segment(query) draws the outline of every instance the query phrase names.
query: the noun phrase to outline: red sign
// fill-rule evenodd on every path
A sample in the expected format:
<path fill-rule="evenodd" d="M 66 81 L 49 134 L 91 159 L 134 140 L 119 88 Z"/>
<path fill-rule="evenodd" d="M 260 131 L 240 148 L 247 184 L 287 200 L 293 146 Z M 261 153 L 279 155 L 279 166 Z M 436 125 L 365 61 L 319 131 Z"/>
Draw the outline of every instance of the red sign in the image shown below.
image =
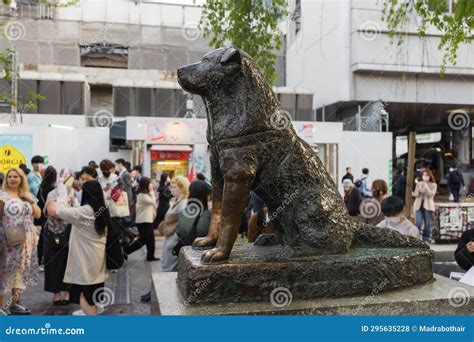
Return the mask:
<path fill-rule="evenodd" d="M 151 151 L 151 160 L 155 161 L 160 160 L 188 160 L 189 158 L 190 151 Z"/>

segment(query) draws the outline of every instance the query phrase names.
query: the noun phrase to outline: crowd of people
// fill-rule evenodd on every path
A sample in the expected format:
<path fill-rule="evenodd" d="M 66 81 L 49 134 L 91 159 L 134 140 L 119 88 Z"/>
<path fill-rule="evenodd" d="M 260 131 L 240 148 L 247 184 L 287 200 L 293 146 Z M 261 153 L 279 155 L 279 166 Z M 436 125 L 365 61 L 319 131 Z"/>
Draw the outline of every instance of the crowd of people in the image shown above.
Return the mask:
<path fill-rule="evenodd" d="M 414 211 L 416 214 L 416 220 L 415 225 L 404 216 L 405 208 L 406 177 L 404 170 L 399 171 L 393 181 L 393 192 L 392 196 L 387 196 L 389 189 L 387 182 L 382 179 L 377 179 L 372 182 L 369 188 L 368 183 L 369 170 L 363 167 L 361 177 L 353 182 L 354 178 L 351 172 L 351 168 L 348 167 L 342 181 L 344 192 L 344 200 L 349 213 L 355 219 L 366 223 L 393 229 L 405 234 L 420 238 L 427 242 L 431 242 L 431 238 L 434 210 L 435 212 L 434 197 L 437 191 L 437 185 L 432 172 L 428 169 L 423 170 L 420 178 L 415 181 L 416 186 L 413 191 L 414 203 Z M 371 210 L 367 215 L 364 211 L 366 206 L 370 206 L 372 202 L 375 203 L 375 208 L 379 209 L 377 213 Z"/>
<path fill-rule="evenodd" d="M 124 159 L 93 161 L 76 172 L 65 168 L 58 170 L 53 166 L 44 167 L 44 160 L 40 155 L 31 159 L 31 170 L 23 164 L 0 175 L 0 314 L 26 315 L 32 312 L 21 300 L 22 293 L 39 282 L 39 272 L 44 271 L 44 290 L 52 294 L 52 305 L 59 306 L 77 304 L 81 307 L 72 315 L 94 315 L 102 313 L 101 299 L 108 274 L 120 268 L 129 255 L 144 247 L 146 251 L 145 262 L 161 261 L 162 272 L 176 272 L 178 254 L 183 246 L 191 245 L 195 239 L 207 235 L 211 221 L 211 186 L 201 173 L 191 183 L 186 177 L 161 174 L 156 181 L 142 175 L 142 166 L 132 167 Z M 353 177 L 351 168 L 347 168 L 343 178 L 344 200 L 350 216 L 357 220 L 382 227 L 386 227 L 430 242 L 437 184 L 430 169 L 421 170 L 413 191 L 416 225 L 405 217 L 405 195 L 406 177 L 403 169 L 396 175 L 393 184 L 393 195 L 388 196 L 389 188 L 385 180 L 378 179 L 369 184 L 369 169 L 363 168 L 360 178 Z M 253 191 L 241 221 L 240 233 L 247 236 L 250 243 L 272 232 L 272 224 L 267 206 Z M 474 261 L 474 230 L 469 230 L 462 237 L 455 255 L 461 268 L 469 269 Z M 381 210 L 375 215 L 364 215 L 363 200 L 374 201 Z M 161 256 L 155 256 L 155 238 L 158 234 L 164 238 Z M 151 301 L 151 292 L 141 295 L 141 301 Z M 456 187 L 451 187 L 457 197 L 459 192 Z"/>
<path fill-rule="evenodd" d="M 10 169 L 4 174 L 0 174 L 0 314 L 28 315 L 32 312 L 21 300 L 21 294 L 30 287 L 38 284 L 40 271 L 44 271 L 44 290 L 52 294 L 52 305 L 58 306 L 78 304 L 81 310 L 73 311 L 73 315 L 96 315 L 102 312 L 101 300 L 108 273 L 116 271 L 130 255 L 141 248 L 146 247 L 146 262 L 153 262 L 161 259 L 155 255 L 155 235 L 163 235 L 165 239 L 161 257 L 163 272 L 176 271 L 178 254 L 181 247 L 191 244 L 195 238 L 206 236 L 210 221 L 209 201 L 210 187 L 202 173 L 190 184 L 187 178 L 178 176 L 171 179 L 168 174 L 161 174 L 158 184 L 143 175 L 141 166 L 132 167 L 124 160 L 103 160 L 98 164 L 93 161 L 76 172 L 65 168 L 58 170 L 53 166 L 44 167 L 44 157 L 36 156 L 31 159 L 31 170 L 25 165 Z M 186 214 L 188 203 L 194 204 L 191 214 Z M 141 299 L 148 302 L 151 296 L 148 292 Z"/>

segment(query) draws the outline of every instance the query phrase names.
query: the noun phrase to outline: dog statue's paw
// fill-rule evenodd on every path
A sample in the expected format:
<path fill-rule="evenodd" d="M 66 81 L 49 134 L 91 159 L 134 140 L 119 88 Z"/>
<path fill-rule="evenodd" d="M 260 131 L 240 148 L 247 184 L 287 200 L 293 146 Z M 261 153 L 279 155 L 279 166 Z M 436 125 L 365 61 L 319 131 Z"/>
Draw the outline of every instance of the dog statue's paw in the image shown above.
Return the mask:
<path fill-rule="evenodd" d="M 193 243 L 192 246 L 192 247 L 199 248 L 213 248 L 216 246 L 217 240 L 218 239 L 214 239 L 207 237 L 204 237 L 200 238 L 196 238 Z"/>
<path fill-rule="evenodd" d="M 225 253 L 220 250 L 216 248 L 207 251 L 202 254 L 201 258 L 201 262 L 204 264 L 215 264 L 225 262 L 229 258 L 229 254 Z"/>

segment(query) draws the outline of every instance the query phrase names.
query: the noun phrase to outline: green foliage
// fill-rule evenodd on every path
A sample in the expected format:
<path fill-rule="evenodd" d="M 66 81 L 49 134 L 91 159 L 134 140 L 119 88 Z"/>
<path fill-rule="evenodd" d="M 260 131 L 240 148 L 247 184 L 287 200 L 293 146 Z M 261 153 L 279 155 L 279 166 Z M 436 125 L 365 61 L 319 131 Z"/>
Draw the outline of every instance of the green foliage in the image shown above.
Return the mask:
<path fill-rule="evenodd" d="M 402 43 L 404 34 L 403 30 L 408 27 L 410 16 L 416 15 L 421 21 L 418 27 L 418 32 L 421 37 L 425 37 L 428 26 L 432 26 L 443 33 L 437 49 L 444 51 L 441 73 L 444 73 L 447 63 L 455 65 L 457 58 L 457 52 L 461 43 L 471 43 L 474 29 L 474 0 L 457 0 L 454 13 L 448 13 L 448 2 L 445 0 L 385 0 L 382 15 L 383 20 L 388 24 L 391 38 L 399 37 L 398 45 Z"/>
<path fill-rule="evenodd" d="M 233 46 L 242 49 L 252 56 L 263 73 L 269 83 L 273 84 L 278 78 L 275 68 L 277 57 L 276 52 L 282 47 L 282 36 L 278 29 L 279 22 L 287 15 L 286 0 L 273 0 L 269 1 L 259 0 L 207 0 L 204 5 L 200 25 L 203 31 L 205 37 L 211 37 L 210 45 L 216 48 L 224 46 L 229 41 Z M 265 3 L 271 4 L 267 7 Z"/>

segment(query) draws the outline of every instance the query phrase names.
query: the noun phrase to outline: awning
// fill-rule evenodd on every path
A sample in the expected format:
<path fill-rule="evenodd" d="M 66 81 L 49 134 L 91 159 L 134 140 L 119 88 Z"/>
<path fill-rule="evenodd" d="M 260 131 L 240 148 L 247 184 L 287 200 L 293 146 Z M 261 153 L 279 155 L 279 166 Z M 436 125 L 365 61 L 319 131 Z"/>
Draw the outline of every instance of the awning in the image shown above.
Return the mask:
<path fill-rule="evenodd" d="M 114 139 L 126 140 L 126 120 L 122 120 L 124 121 L 114 121 L 110 129 L 110 139 Z"/>
<path fill-rule="evenodd" d="M 162 144 L 164 145 L 156 144 L 154 145 L 152 145 L 150 149 L 152 151 L 185 151 L 190 152 L 194 150 L 188 145 L 168 145 Z"/>

